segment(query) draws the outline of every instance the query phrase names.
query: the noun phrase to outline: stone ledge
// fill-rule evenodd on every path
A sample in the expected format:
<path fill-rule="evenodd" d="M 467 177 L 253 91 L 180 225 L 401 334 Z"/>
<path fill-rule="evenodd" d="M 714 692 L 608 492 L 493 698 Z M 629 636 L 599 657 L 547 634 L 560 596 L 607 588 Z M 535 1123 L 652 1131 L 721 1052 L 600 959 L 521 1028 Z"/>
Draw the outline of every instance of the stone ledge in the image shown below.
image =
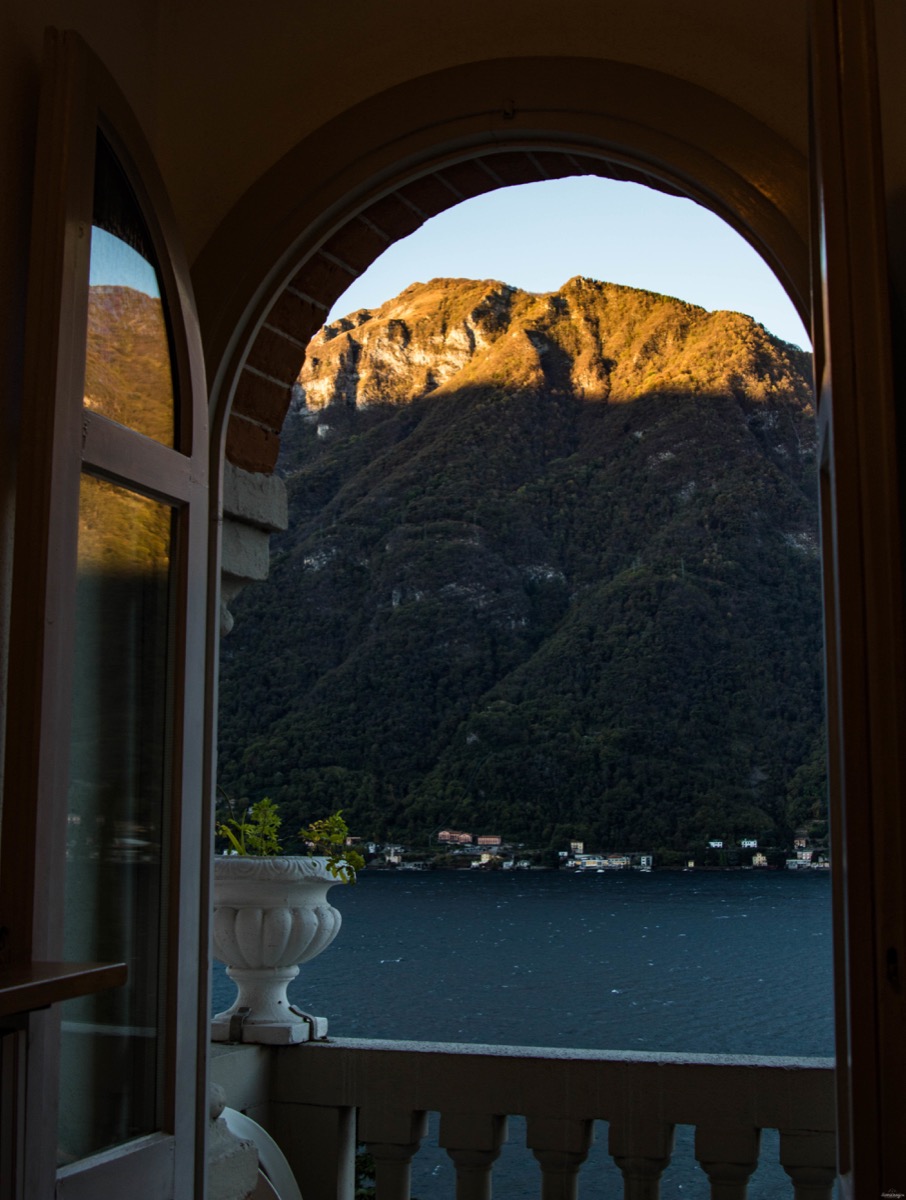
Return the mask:
<path fill-rule="evenodd" d="M 248 583 L 262 581 L 269 575 L 269 533 L 286 529 L 288 522 L 288 505 L 285 484 L 278 476 L 261 472 L 249 472 L 227 461 L 223 481 L 223 516 L 221 538 L 221 634 L 225 635 L 233 628 L 233 618 L 228 606 Z"/>
<path fill-rule="evenodd" d="M 222 585 L 228 584 L 233 591 L 230 600 L 236 595 L 235 587 L 266 579 L 269 571 L 269 534 L 255 526 L 228 519 L 223 521 L 221 560 Z"/>
<path fill-rule="evenodd" d="M 223 482 L 223 512 L 225 518 L 231 518 L 269 532 L 286 530 L 288 522 L 287 492 L 282 479 L 275 475 L 248 471 L 226 462 Z"/>

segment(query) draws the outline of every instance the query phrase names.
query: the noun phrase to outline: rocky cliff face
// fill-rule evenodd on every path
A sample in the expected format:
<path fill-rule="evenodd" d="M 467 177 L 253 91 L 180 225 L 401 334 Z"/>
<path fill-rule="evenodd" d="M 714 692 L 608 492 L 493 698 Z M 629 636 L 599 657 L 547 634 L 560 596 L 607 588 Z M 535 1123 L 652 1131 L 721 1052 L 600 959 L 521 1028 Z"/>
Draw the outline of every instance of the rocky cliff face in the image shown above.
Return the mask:
<path fill-rule="evenodd" d="M 624 402 L 656 390 L 694 392 L 733 391 L 763 401 L 792 395 L 808 406 L 808 357 L 796 348 L 778 343 L 759 324 L 737 312 L 710 312 L 668 297 L 578 277 L 556 292 L 536 296 L 497 282 L 442 279 L 412 286 L 376 310 L 363 310 L 326 326 L 312 341 L 297 385 L 296 410 L 317 413 L 336 405 L 361 408 L 377 404 L 403 404 L 436 391 L 493 383 L 564 389 L 581 398 Z"/>
<path fill-rule="evenodd" d="M 411 837 L 445 824 L 551 846 L 575 836 L 609 848 L 684 847 L 699 837 L 774 836 L 814 815 L 820 799 L 822 708 L 814 430 L 806 355 L 738 313 L 713 313 L 651 293 L 576 278 L 552 295 L 531 295 L 492 281 L 439 280 L 411 287 L 377 310 L 358 312 L 324 329 L 311 345 L 283 440 L 291 529 L 275 540 L 271 580 L 241 596 L 221 667 L 223 785 L 234 794 L 278 799 L 290 822 L 341 807 L 358 834 Z"/>

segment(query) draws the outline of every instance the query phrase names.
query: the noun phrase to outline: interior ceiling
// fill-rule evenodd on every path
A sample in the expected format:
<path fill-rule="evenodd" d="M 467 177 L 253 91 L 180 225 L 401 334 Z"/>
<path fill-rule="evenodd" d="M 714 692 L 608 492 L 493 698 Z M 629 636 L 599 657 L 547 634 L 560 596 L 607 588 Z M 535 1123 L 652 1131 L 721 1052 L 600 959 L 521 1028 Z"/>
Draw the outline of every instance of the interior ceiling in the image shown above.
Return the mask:
<path fill-rule="evenodd" d="M 354 0 L 341 7 L 261 1 L 252 14 L 245 0 L 163 0 L 159 32 L 162 75 L 155 123 L 157 150 L 192 260 L 227 213 L 263 173 L 313 131 L 362 101 L 420 76 L 468 63 L 507 58 L 578 56 L 636 64 L 694 84 L 736 104 L 805 154 L 806 142 L 805 0 L 733 0 L 634 0 L 571 0 L 566 8 L 554 11 L 547 0 L 489 4 L 484 0 L 460 0 L 456 5 L 428 6 L 421 0 L 389 0 L 381 5 Z"/>

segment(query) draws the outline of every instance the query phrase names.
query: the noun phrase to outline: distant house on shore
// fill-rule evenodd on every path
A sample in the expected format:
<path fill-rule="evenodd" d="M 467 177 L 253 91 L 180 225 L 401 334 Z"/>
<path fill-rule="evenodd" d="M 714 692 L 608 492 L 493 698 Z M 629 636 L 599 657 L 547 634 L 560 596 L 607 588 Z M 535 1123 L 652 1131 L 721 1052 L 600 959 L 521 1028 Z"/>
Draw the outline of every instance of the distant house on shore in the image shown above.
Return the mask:
<path fill-rule="evenodd" d="M 580 870 L 585 870 L 603 868 L 604 863 L 603 856 L 599 854 L 583 853 L 574 854 L 569 864 Z"/>
<path fill-rule="evenodd" d="M 817 852 L 810 850 L 797 849 L 795 858 L 785 860 L 787 869 L 808 869 L 821 866 L 826 868 L 829 864 L 825 854 L 819 857 Z"/>
<path fill-rule="evenodd" d="M 437 837 L 437 841 L 444 844 L 469 845 L 473 844 L 473 835 L 467 832 L 449 829 L 443 829 L 438 832 Z"/>
<path fill-rule="evenodd" d="M 631 864 L 631 859 L 629 855 L 613 853 L 603 854 L 589 854 L 582 853 L 574 855 L 571 862 L 578 870 L 608 870 L 628 868 Z"/>
<path fill-rule="evenodd" d="M 480 847 L 499 847 L 502 843 L 502 837 L 499 835 L 482 835 L 477 838 L 477 845 Z"/>

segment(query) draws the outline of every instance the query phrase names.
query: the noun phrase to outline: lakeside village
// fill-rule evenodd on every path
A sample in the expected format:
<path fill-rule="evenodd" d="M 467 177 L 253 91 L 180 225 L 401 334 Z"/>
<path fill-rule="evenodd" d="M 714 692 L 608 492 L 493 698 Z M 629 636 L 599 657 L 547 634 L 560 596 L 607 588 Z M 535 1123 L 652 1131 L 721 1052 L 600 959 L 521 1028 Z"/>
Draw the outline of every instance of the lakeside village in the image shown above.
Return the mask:
<path fill-rule="evenodd" d="M 347 837 L 347 843 L 365 856 L 367 868 L 406 871 L 423 871 L 439 869 L 500 870 L 570 870 L 578 873 L 635 870 L 648 873 L 655 869 L 691 871 L 696 870 L 829 870 L 830 864 L 826 839 L 814 839 L 806 829 L 795 830 L 792 848 L 760 847 L 756 838 L 742 838 L 737 842 L 715 838 L 689 852 L 586 852 L 584 841 L 570 841 L 568 849 L 548 851 L 529 851 L 522 845 L 509 843 L 497 834 L 474 835 L 470 832 L 444 828 L 433 834 L 433 844 L 425 850 L 397 844 L 382 845 L 355 837 Z"/>

